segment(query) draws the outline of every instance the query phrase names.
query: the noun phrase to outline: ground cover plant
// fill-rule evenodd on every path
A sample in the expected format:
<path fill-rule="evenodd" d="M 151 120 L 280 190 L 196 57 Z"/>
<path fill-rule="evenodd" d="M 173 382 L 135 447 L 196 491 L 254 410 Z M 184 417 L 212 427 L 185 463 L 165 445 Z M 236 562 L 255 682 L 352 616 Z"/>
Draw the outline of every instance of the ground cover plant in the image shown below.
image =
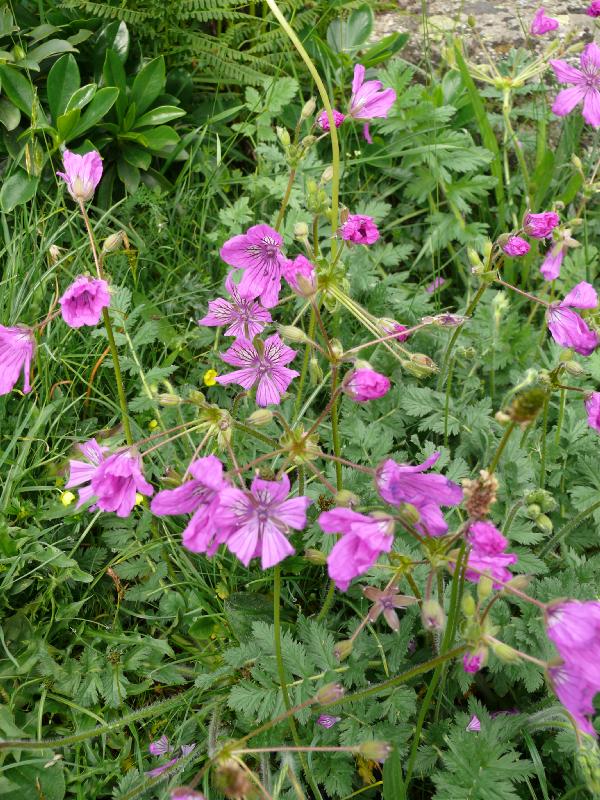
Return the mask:
<path fill-rule="evenodd" d="M 406 36 L 372 43 L 373 7 L 357 4 L 321 27 L 296 29 L 290 5 L 268 0 L 260 7 L 260 35 L 277 37 L 272 74 L 210 94 L 170 94 L 169 64 L 158 49 L 128 63 L 114 42 L 127 9 L 108 13 L 110 5 L 63 3 L 52 33 L 27 5 L 26 38 L 53 39 L 45 74 L 26 46 L 0 66 L 4 125 L 0 318 L 0 582 L 0 788 L 5 798 L 244 798 L 396 799 L 583 798 L 600 795 L 600 765 L 593 701 L 600 687 L 599 499 L 600 365 L 596 235 L 600 112 L 600 46 L 561 33 L 560 22 L 540 8 L 525 21 L 524 42 L 500 60 L 490 55 L 473 19 L 470 38 L 448 38 L 416 65 L 401 56 Z M 23 9 L 10 9 L 1 32 L 13 42 Z M 259 4 L 239 5 L 244 31 Z M 90 43 L 90 61 L 79 54 L 76 30 Z M 128 36 L 146 19 L 132 5 Z M 91 17 L 89 30 L 72 15 L 78 5 Z"/>

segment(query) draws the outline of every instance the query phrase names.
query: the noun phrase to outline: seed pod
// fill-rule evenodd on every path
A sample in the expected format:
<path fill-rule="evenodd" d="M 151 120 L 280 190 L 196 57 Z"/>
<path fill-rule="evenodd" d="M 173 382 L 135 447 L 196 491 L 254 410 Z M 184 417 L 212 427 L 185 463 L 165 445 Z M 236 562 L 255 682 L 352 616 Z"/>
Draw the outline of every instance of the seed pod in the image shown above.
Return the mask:
<path fill-rule="evenodd" d="M 260 427 L 269 424 L 273 419 L 273 413 L 269 409 L 261 408 L 253 412 L 246 420 L 246 424 L 255 427 Z"/>
<path fill-rule="evenodd" d="M 349 640 L 343 640 L 337 643 L 334 647 L 334 655 L 337 660 L 341 662 L 345 660 L 352 653 L 353 647 L 353 641 Z"/>

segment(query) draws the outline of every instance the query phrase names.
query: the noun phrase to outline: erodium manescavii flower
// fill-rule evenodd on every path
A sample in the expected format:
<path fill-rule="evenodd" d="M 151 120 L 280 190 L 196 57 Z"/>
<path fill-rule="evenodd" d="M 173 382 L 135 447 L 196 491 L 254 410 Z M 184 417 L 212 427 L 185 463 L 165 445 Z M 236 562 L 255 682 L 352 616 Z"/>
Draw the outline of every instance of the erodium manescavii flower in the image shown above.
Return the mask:
<path fill-rule="evenodd" d="M 418 602 L 417 598 L 413 596 L 402 595 L 398 593 L 398 587 L 393 584 L 386 589 L 380 590 L 373 586 L 368 586 L 363 589 L 363 595 L 373 603 L 368 614 L 370 622 L 376 621 L 382 613 L 384 618 L 391 629 L 396 632 L 399 630 L 400 624 L 396 609 L 405 608 Z"/>
<path fill-rule="evenodd" d="M 481 723 L 479 719 L 476 715 L 472 715 L 467 726 L 466 727 L 466 731 L 471 732 L 479 732 L 481 729 Z"/>
<path fill-rule="evenodd" d="M 466 673 L 477 673 L 485 664 L 487 653 L 486 648 L 479 648 L 475 650 L 465 653 L 463 657 L 463 668 Z"/>
<path fill-rule="evenodd" d="M 540 267 L 540 271 L 546 281 L 554 280 L 559 277 L 563 259 L 568 249 L 578 247 L 579 243 L 571 237 L 571 231 L 565 228 L 558 232 L 558 236 L 555 232 L 555 240 L 547 252 L 543 262 Z"/>
<path fill-rule="evenodd" d="M 340 232 L 341 238 L 354 244 L 359 244 L 370 245 L 376 242 L 379 238 L 379 232 L 375 223 L 372 217 L 366 215 L 350 214 L 340 228 Z"/>
<path fill-rule="evenodd" d="M 173 748 L 170 744 L 167 736 L 163 734 L 158 740 L 151 742 L 148 748 L 150 753 L 155 756 L 164 755 L 168 753 L 173 752 Z"/>
<path fill-rule="evenodd" d="M 425 291 L 429 294 L 433 294 L 436 290 L 442 288 L 446 282 L 446 279 L 441 276 L 437 276 L 431 283 L 426 286 Z"/>
<path fill-rule="evenodd" d="M 557 212 L 546 212 L 534 213 L 530 212 L 526 213 L 523 222 L 523 229 L 530 237 L 538 239 L 546 239 L 558 225 L 560 220 Z"/>
<path fill-rule="evenodd" d="M 265 224 L 260 224 L 251 227 L 243 234 L 232 237 L 221 247 L 220 256 L 229 265 L 244 271 L 238 290 L 242 296 L 250 298 L 260 297 L 263 306 L 270 308 L 278 302 L 281 285 L 281 277 L 285 259 L 281 251 L 283 240 L 277 231 Z"/>
<path fill-rule="evenodd" d="M 317 123 L 321 130 L 328 132 L 330 129 L 330 122 L 326 110 L 324 109 L 317 115 Z M 335 109 L 332 109 L 333 120 L 336 128 L 339 128 L 345 120 L 345 115 L 341 112 Z"/>
<path fill-rule="evenodd" d="M 237 383 L 247 390 L 256 385 L 256 401 L 259 406 L 266 406 L 270 404 L 279 404 L 292 379 L 300 373 L 285 366 L 295 358 L 297 352 L 285 345 L 277 333 L 265 339 L 264 343 L 257 340 L 253 343 L 245 339 L 239 339 L 220 357 L 228 364 L 242 368 L 218 377 L 217 382 L 221 384 Z"/>
<path fill-rule="evenodd" d="M 392 88 L 384 89 L 381 81 L 375 80 L 365 81 L 365 67 L 359 64 L 355 64 L 352 89 L 348 116 L 358 120 L 367 121 L 376 118 L 385 118 L 396 99 L 396 93 Z"/>
<path fill-rule="evenodd" d="M 330 715 L 322 714 L 317 718 L 317 724 L 327 729 L 331 728 L 341 720 L 341 717 L 338 717 Z"/>
<path fill-rule="evenodd" d="M 470 524 L 467 537 L 470 548 L 465 576 L 467 580 L 478 583 L 481 577 L 481 573 L 486 573 L 496 581 L 507 582 L 513 577 L 507 567 L 517 562 L 517 555 L 505 552 L 509 542 L 492 523 L 485 521 L 478 521 Z M 499 588 L 501 584 L 495 584 L 495 588 Z"/>
<path fill-rule="evenodd" d="M 590 683 L 574 669 L 564 663 L 563 665 L 553 666 L 548 669 L 548 677 L 551 685 L 560 702 L 572 716 L 576 725 L 579 730 L 592 736 L 597 735 L 590 719 L 595 713 L 593 700 L 600 688 L 599 683 Z"/>
<path fill-rule="evenodd" d="M 502 250 L 508 255 L 512 257 L 518 257 L 527 254 L 530 249 L 529 243 L 521 237 L 517 236 L 511 236 L 502 247 Z"/>
<path fill-rule="evenodd" d="M 548 637 L 554 644 L 565 665 L 574 673 L 580 675 L 591 684 L 596 685 L 596 691 L 600 691 L 600 602 L 596 600 L 585 601 L 567 600 L 551 603 L 546 610 L 546 630 Z"/>
<path fill-rule="evenodd" d="M 559 83 L 570 84 L 570 88 L 561 90 L 555 99 L 551 110 L 559 116 L 564 116 L 570 113 L 579 103 L 583 103 L 583 119 L 595 128 L 600 127 L 600 48 L 593 42 L 585 46 L 580 57 L 580 70 L 561 59 L 549 60 Z"/>
<path fill-rule="evenodd" d="M 530 33 L 533 35 L 543 35 L 551 31 L 559 28 L 559 21 L 546 15 L 544 6 L 542 6 L 536 11 L 530 27 Z"/>
<path fill-rule="evenodd" d="M 317 288 L 316 275 L 316 268 L 314 264 L 302 254 L 298 254 L 293 260 L 286 259 L 283 269 L 283 277 L 289 285 L 296 293 L 309 296 L 313 294 Z"/>
<path fill-rule="evenodd" d="M 220 522 L 219 513 L 219 505 L 220 493 L 225 489 L 230 487 L 230 483 L 224 475 L 222 462 L 214 454 L 196 459 L 189 465 L 189 472 L 193 478 L 174 489 L 161 490 L 152 500 L 151 512 L 159 516 L 186 514 L 194 514 L 182 534 L 182 545 L 192 552 L 201 552 L 213 556 L 220 544 L 225 541 L 228 531 Z"/>
<path fill-rule="evenodd" d="M 551 305 L 547 312 L 547 320 L 548 328 L 553 338 L 560 346 L 570 348 L 583 355 L 588 356 L 595 350 L 599 342 L 598 334 L 589 328 L 585 321 L 572 308 L 591 309 L 598 307 L 598 298 L 595 289 L 588 283 L 584 281 L 576 285 L 565 297 L 560 303 Z"/>
<path fill-rule="evenodd" d="M 97 151 L 93 150 L 83 155 L 79 155 L 65 149 L 63 157 L 64 172 L 57 172 L 57 175 L 65 181 L 70 194 L 78 202 L 88 202 L 93 196 L 96 188 L 101 179 L 103 170 L 101 157 Z"/>
<path fill-rule="evenodd" d="M 587 414 L 587 421 L 589 426 L 600 433 L 600 392 L 592 392 L 585 398 L 585 406 Z"/>
<path fill-rule="evenodd" d="M 592 18 L 596 18 L 600 17 L 600 0 L 593 0 L 586 10 L 586 14 Z"/>
<path fill-rule="evenodd" d="M 359 368 L 349 372 L 344 381 L 342 387 L 345 394 L 357 403 L 363 403 L 383 397 L 390 389 L 390 380 L 385 376 L 369 368 Z"/>
<path fill-rule="evenodd" d="M 459 504 L 462 499 L 462 488 L 439 473 L 423 474 L 438 461 L 440 453 L 436 452 L 420 465 L 399 464 L 391 459 L 384 461 L 376 470 L 376 486 L 381 497 L 393 506 L 408 503 L 416 507 L 420 515 L 420 521 L 414 527 L 424 535 L 439 536 L 447 533 L 448 525 L 443 516 L 440 505 L 451 506 Z"/>
<path fill-rule="evenodd" d="M 219 298 L 209 301 L 209 310 L 207 315 L 197 322 L 203 326 L 227 326 L 223 335 L 251 340 L 263 330 L 265 325 L 272 321 L 271 314 L 255 299 L 242 296 L 230 273 L 226 278 L 225 287 L 232 299 Z"/>
<path fill-rule="evenodd" d="M 79 498 L 76 508 L 80 507 L 94 497 L 94 493 L 91 487 L 91 481 L 98 467 L 105 457 L 105 454 L 109 452 L 109 448 L 101 445 L 97 441 L 93 438 L 77 446 L 85 460 L 73 459 L 69 461 L 70 472 L 68 481 L 65 485 L 66 489 L 78 487 Z M 94 510 L 96 506 L 92 506 L 89 510 Z"/>
<path fill-rule="evenodd" d="M 346 508 L 335 508 L 321 514 L 318 519 L 319 524 L 326 533 L 343 534 L 335 544 L 327 559 L 329 577 L 333 580 L 338 589 L 346 591 L 352 579 L 368 571 L 378 559 L 382 552 L 390 552 L 393 542 L 394 522 L 392 518 L 386 515 L 365 515 Z"/>
<path fill-rule="evenodd" d="M 219 523 L 229 529 L 225 545 L 246 567 L 254 557 L 260 557 L 262 570 L 271 567 L 295 552 L 288 539 L 289 529 L 302 530 L 306 524 L 306 511 L 312 500 L 305 496 L 289 498 L 290 484 L 288 477 L 285 473 L 280 481 L 267 481 L 255 476 L 250 491 L 244 491 L 236 487 L 231 487 L 221 492 L 219 511 Z"/>
<path fill-rule="evenodd" d="M 0 396 L 7 394 L 13 390 L 21 374 L 23 375 L 23 393 L 27 394 L 31 389 L 30 378 L 31 364 L 35 350 L 35 340 L 32 330 L 24 326 L 7 327 L 0 325 Z"/>
<path fill-rule="evenodd" d="M 141 456 L 134 449 L 127 449 L 114 454 L 101 461 L 91 478 L 92 495 L 96 498 L 95 506 L 103 511 L 114 512 L 120 517 L 128 517 L 136 503 L 136 492 L 149 497 L 153 494 L 153 488 L 145 479 L 142 472 Z"/>
<path fill-rule="evenodd" d="M 62 317 L 66 324 L 73 328 L 79 328 L 83 326 L 96 326 L 102 317 L 102 310 L 110 305 L 110 294 L 108 285 L 105 280 L 81 275 L 70 285 L 60 299 Z"/>

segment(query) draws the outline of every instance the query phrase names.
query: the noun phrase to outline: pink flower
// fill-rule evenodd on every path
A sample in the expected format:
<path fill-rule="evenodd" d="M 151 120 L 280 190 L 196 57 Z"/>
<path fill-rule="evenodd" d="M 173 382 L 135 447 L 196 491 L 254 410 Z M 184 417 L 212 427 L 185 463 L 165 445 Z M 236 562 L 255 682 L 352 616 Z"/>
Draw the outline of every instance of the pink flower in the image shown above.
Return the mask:
<path fill-rule="evenodd" d="M 550 31 L 558 29 L 560 23 L 556 19 L 546 16 L 544 7 L 542 5 L 536 12 L 530 27 L 530 33 L 533 35 L 542 35 Z"/>
<path fill-rule="evenodd" d="M 366 120 L 381 117 L 385 118 L 396 99 L 396 92 L 390 88 L 384 90 L 381 82 L 377 80 L 365 81 L 365 67 L 359 64 L 355 64 L 352 86 L 352 93 L 350 101 L 349 115 L 355 119 Z"/>
<path fill-rule="evenodd" d="M 242 297 L 237 286 L 234 282 L 231 273 L 226 278 L 225 287 L 232 299 L 231 301 L 221 298 L 209 301 L 209 313 L 202 319 L 198 321 L 198 325 L 209 326 L 220 326 L 227 325 L 224 335 L 251 340 L 262 331 L 266 324 L 272 321 L 271 314 L 257 301 L 251 298 Z"/>
<path fill-rule="evenodd" d="M 180 759 L 189 755 L 196 747 L 195 743 L 188 745 L 182 745 L 180 749 L 180 755 L 173 758 L 167 762 L 145 773 L 146 777 L 157 777 L 178 763 Z M 167 737 L 163 734 L 159 739 L 149 745 L 149 750 L 152 755 L 158 756 L 173 752 L 174 748 L 170 745 Z M 193 792 L 187 796 L 192 800 L 197 799 L 204 800 L 202 795 Z M 181 794 L 177 795 L 172 792 L 171 797 L 178 797 L 182 800 L 186 796 Z"/>
<path fill-rule="evenodd" d="M 570 308 L 595 309 L 599 301 L 596 292 L 590 284 L 584 281 L 575 286 L 560 303 L 550 306 L 547 313 L 547 322 L 550 333 L 556 342 L 563 347 L 573 348 L 577 352 L 583 355 L 590 355 L 596 348 L 599 341 L 597 332 L 591 330 L 583 319 Z"/>
<path fill-rule="evenodd" d="M 414 527 L 424 535 L 437 536 L 444 535 L 449 528 L 441 511 L 440 505 L 458 505 L 462 500 L 462 490 L 459 486 L 438 473 L 422 474 L 435 464 L 441 453 L 436 452 L 420 465 L 414 466 L 397 463 L 391 459 L 384 461 L 376 470 L 376 486 L 381 497 L 393 506 L 408 503 L 414 506 L 419 512 L 421 519 Z"/>
<path fill-rule="evenodd" d="M 362 134 L 363 132 L 363 137 L 368 144 L 373 144 L 373 140 L 370 133 L 370 127 L 368 122 L 363 125 Z"/>
<path fill-rule="evenodd" d="M 600 48 L 594 43 L 589 43 L 583 50 L 580 57 L 580 69 L 575 68 L 563 60 L 549 60 L 559 83 L 571 84 L 571 88 L 561 90 L 555 99 L 552 111 L 559 116 L 564 116 L 570 113 L 579 103 L 583 102 L 583 117 L 586 122 L 596 128 L 600 126 Z"/>
<path fill-rule="evenodd" d="M 595 18 L 600 17 L 600 0 L 594 0 L 586 10 L 586 14 L 591 17 Z"/>
<path fill-rule="evenodd" d="M 377 560 L 382 552 L 390 552 L 393 542 L 394 521 L 388 516 L 365 515 L 346 508 L 335 508 L 321 514 L 318 519 L 319 524 L 326 533 L 341 533 L 342 537 L 337 541 L 327 559 L 329 577 L 335 582 L 336 587 L 342 591 L 346 591 L 352 579 L 368 571 Z"/>
<path fill-rule="evenodd" d="M 79 497 L 76 508 L 80 507 L 94 497 L 94 493 L 91 486 L 92 479 L 99 465 L 104 460 L 106 452 L 109 452 L 109 448 L 104 446 L 99 445 L 94 437 L 86 442 L 78 445 L 78 448 L 86 460 L 71 459 L 69 462 L 70 470 L 69 479 L 64 488 L 68 488 L 78 487 Z M 95 510 L 97 506 L 93 505 L 89 510 Z"/>
<path fill-rule="evenodd" d="M 390 389 L 390 380 L 385 376 L 369 368 L 360 368 L 354 370 L 347 375 L 343 383 L 343 391 L 355 402 L 362 403 L 383 397 Z"/>
<path fill-rule="evenodd" d="M 475 715 L 473 715 L 470 720 L 466 728 L 466 731 L 471 732 L 479 732 L 481 728 L 481 724 L 479 718 Z"/>
<path fill-rule="evenodd" d="M 170 744 L 167 736 L 163 734 L 157 741 L 151 742 L 148 749 L 151 754 L 157 756 L 172 752 L 173 748 Z"/>
<path fill-rule="evenodd" d="M 506 567 L 517 562 L 517 555 L 505 552 L 509 542 L 492 523 L 485 521 L 478 521 L 470 524 L 466 541 L 472 546 L 468 558 L 467 569 L 465 573 L 466 579 L 475 583 L 479 582 L 482 573 L 486 573 L 496 580 L 505 583 L 512 579 L 512 574 Z M 500 588 L 500 584 L 494 584 L 494 588 Z"/>
<path fill-rule="evenodd" d="M 341 717 L 331 716 L 332 715 L 321 714 L 317 720 L 317 724 L 318 724 L 327 729 L 329 729 L 339 722 L 341 719 Z"/>
<path fill-rule="evenodd" d="M 285 473 L 280 481 L 267 481 L 255 476 L 249 493 L 233 487 L 222 490 L 219 514 L 219 524 L 229 528 L 226 546 L 247 567 L 251 559 L 260 556 L 262 570 L 273 566 L 295 552 L 287 537 L 290 529 L 302 530 L 306 524 L 306 510 L 312 500 L 305 496 L 287 499 L 290 488 L 289 478 Z"/>
<path fill-rule="evenodd" d="M 596 732 L 589 718 L 595 714 L 593 700 L 600 687 L 597 683 L 592 684 L 587 681 L 579 674 L 577 670 L 567 665 L 562 665 L 548 668 L 548 675 L 551 685 L 559 700 L 573 718 L 579 730 L 592 736 L 596 736 Z"/>
<path fill-rule="evenodd" d="M 400 342 L 405 342 L 410 336 L 410 334 L 403 334 L 404 331 L 408 330 L 407 326 L 399 323 L 394 320 L 382 318 L 379 322 L 384 334 L 396 334 L 394 338 Z"/>
<path fill-rule="evenodd" d="M 283 277 L 292 289 L 297 293 L 302 295 L 313 294 L 316 289 L 316 267 L 304 255 L 299 254 L 292 260 L 286 260 L 283 269 Z"/>
<path fill-rule="evenodd" d="M 23 393 L 26 394 L 31 391 L 30 379 L 31 363 L 35 350 L 35 339 L 32 330 L 24 326 L 8 327 L 0 325 L 0 396 L 5 395 L 12 391 L 22 372 L 23 375 Z"/>
<path fill-rule="evenodd" d="M 547 253 L 541 266 L 540 271 L 546 281 L 554 280 L 559 277 L 565 250 L 563 246 L 560 242 L 551 247 Z"/>
<path fill-rule="evenodd" d="M 136 503 L 136 492 L 150 497 L 153 493 L 153 488 L 145 479 L 142 473 L 142 464 L 140 455 L 131 448 L 123 451 L 116 453 L 101 461 L 92 476 L 91 481 L 92 494 L 96 497 L 96 507 L 106 512 L 115 512 L 120 517 L 128 517 Z"/>
<path fill-rule="evenodd" d="M 508 255 L 512 257 L 517 257 L 525 254 L 529 252 L 530 246 L 526 240 L 518 236 L 511 236 L 506 243 L 502 246 L 502 250 Z"/>
<path fill-rule="evenodd" d="M 600 690 L 600 601 L 581 601 L 569 600 L 556 602 L 547 608 L 546 615 L 546 630 L 548 637 L 554 644 L 565 664 L 575 673 L 597 687 L 596 691 Z"/>
<path fill-rule="evenodd" d="M 245 234 L 235 236 L 225 242 L 220 252 L 221 258 L 229 265 L 245 271 L 239 286 L 239 292 L 243 297 L 252 298 L 260 297 L 263 304 L 267 309 L 277 304 L 281 287 L 281 276 L 285 259 L 281 251 L 283 241 L 280 235 L 268 225 L 262 224 L 251 227 Z"/>
<path fill-rule="evenodd" d="M 175 788 L 170 791 L 170 800 L 207 800 L 203 794 L 185 786 L 181 786 Z"/>
<path fill-rule="evenodd" d="M 466 673 L 476 673 L 483 667 L 484 657 L 478 650 L 474 652 L 468 652 L 463 655 L 463 668 Z"/>
<path fill-rule="evenodd" d="M 178 763 L 179 758 L 175 757 L 167 762 L 144 773 L 149 778 L 157 777 L 166 771 L 171 767 Z"/>
<path fill-rule="evenodd" d="M 585 403 L 585 409 L 586 407 L 588 425 L 600 433 L 600 392 L 594 392 L 587 396 Z"/>
<path fill-rule="evenodd" d="M 375 223 L 372 217 L 364 215 L 350 214 L 340 229 L 340 234 L 342 238 L 355 244 L 360 244 L 371 245 L 379 239 L 379 232 Z"/>
<path fill-rule="evenodd" d="M 542 239 L 548 237 L 559 223 L 559 217 L 557 213 L 553 212 L 531 213 L 530 212 L 525 215 L 523 223 L 523 227 L 526 233 L 533 238 Z"/>
<path fill-rule="evenodd" d="M 69 192 L 76 202 L 86 202 L 92 198 L 96 188 L 101 179 L 103 170 L 101 157 L 97 151 L 93 150 L 81 156 L 66 149 L 63 153 L 63 163 L 65 172 L 55 173 L 66 182 Z"/>
<path fill-rule="evenodd" d="M 326 110 L 322 110 L 317 117 L 317 123 L 321 130 L 328 132 L 330 129 L 330 124 L 328 115 Z M 332 110 L 335 127 L 339 128 L 345 120 L 345 115 L 334 109 Z"/>
<path fill-rule="evenodd" d="M 425 290 L 428 294 L 433 294 L 436 290 L 440 288 L 446 283 L 446 279 L 438 275 L 430 284 L 428 284 Z"/>
<path fill-rule="evenodd" d="M 395 609 L 404 608 L 419 602 L 414 596 L 408 596 L 399 594 L 397 585 L 393 584 L 382 591 L 373 586 L 368 586 L 363 589 L 363 595 L 373 603 L 368 614 L 369 621 L 373 622 L 377 620 L 382 612 L 386 622 L 393 631 L 397 632 L 400 627 L 400 622 Z"/>
<path fill-rule="evenodd" d="M 100 279 L 95 279 L 85 275 L 81 275 L 69 286 L 59 301 L 63 319 L 71 328 L 79 328 L 86 325 L 93 326 L 98 324 L 102 316 L 102 310 L 110 305 L 110 295 L 107 281 Z"/>
<path fill-rule="evenodd" d="M 162 490 L 152 499 L 151 512 L 159 516 L 185 514 L 192 513 L 193 515 L 182 535 L 183 546 L 192 552 L 200 552 L 212 556 L 226 539 L 228 531 L 220 522 L 219 511 L 220 491 L 230 487 L 230 483 L 223 474 L 223 464 L 214 454 L 196 460 L 188 467 L 193 479 L 172 490 Z"/>
<path fill-rule="evenodd" d="M 256 401 L 259 406 L 266 406 L 270 404 L 279 404 L 292 379 L 300 373 L 285 366 L 295 358 L 296 352 L 283 343 L 278 334 L 274 334 L 258 345 L 259 349 L 250 341 L 240 338 L 220 357 L 228 364 L 243 368 L 217 378 L 217 383 L 224 384 L 235 383 L 249 390 L 257 383 Z"/>
<path fill-rule="evenodd" d="M 470 524 L 467 539 L 473 550 L 476 550 L 480 555 L 493 556 L 504 552 L 508 545 L 508 541 L 494 525 L 486 521 L 478 521 Z"/>

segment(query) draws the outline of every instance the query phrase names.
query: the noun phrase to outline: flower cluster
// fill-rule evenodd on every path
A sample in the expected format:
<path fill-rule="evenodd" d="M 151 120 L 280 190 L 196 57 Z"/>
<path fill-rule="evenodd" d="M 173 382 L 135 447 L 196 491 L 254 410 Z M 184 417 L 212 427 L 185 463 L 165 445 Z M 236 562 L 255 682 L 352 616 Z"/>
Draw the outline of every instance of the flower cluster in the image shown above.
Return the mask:
<path fill-rule="evenodd" d="M 484 574 L 502 583 L 507 583 L 513 576 L 507 567 L 517 562 L 517 555 L 505 552 L 509 542 L 492 523 L 483 520 L 470 523 L 468 531 L 467 540 L 470 547 L 465 575 L 467 580 L 478 583 Z M 501 584 L 495 583 L 493 588 L 500 588 Z"/>

